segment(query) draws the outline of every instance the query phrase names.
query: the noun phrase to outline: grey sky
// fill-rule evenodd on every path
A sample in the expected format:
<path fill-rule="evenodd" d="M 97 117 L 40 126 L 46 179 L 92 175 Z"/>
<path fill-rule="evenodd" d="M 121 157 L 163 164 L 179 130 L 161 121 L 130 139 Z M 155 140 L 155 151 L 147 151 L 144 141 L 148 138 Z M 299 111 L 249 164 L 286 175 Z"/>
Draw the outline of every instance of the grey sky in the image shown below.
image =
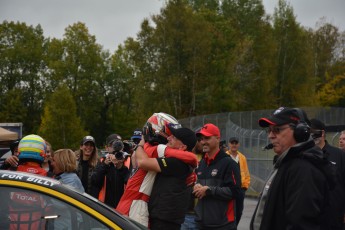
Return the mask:
<path fill-rule="evenodd" d="M 112 52 L 117 48 L 117 46 L 125 41 L 127 37 L 136 37 L 137 32 L 139 32 L 142 20 L 149 17 L 153 14 L 159 14 L 161 7 L 165 5 L 165 0 L 0 0 L 0 23 L 4 20 L 25 22 L 26 24 L 35 26 L 41 24 L 45 37 L 63 38 L 64 30 L 67 26 L 79 21 L 85 23 L 88 28 L 91 35 L 95 35 L 98 43 Z M 345 0 L 289 0 L 294 10 L 297 19 L 302 25 L 314 28 L 316 23 L 320 18 L 325 17 L 327 22 L 330 22 L 342 30 L 345 30 Z M 271 15 L 279 0 L 263 0 L 264 5 L 267 13 Z"/>

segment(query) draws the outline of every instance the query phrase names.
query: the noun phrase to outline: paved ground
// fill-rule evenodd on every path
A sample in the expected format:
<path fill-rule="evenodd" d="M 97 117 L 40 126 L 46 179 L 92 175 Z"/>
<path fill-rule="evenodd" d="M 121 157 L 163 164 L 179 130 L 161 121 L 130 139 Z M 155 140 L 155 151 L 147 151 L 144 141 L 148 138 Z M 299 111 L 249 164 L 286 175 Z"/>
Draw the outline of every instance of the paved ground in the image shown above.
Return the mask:
<path fill-rule="evenodd" d="M 242 217 L 238 226 L 237 230 L 249 230 L 250 220 L 251 222 L 252 215 L 256 207 L 257 201 L 259 201 L 255 198 L 245 198 L 244 203 L 244 208 L 243 212 Z"/>

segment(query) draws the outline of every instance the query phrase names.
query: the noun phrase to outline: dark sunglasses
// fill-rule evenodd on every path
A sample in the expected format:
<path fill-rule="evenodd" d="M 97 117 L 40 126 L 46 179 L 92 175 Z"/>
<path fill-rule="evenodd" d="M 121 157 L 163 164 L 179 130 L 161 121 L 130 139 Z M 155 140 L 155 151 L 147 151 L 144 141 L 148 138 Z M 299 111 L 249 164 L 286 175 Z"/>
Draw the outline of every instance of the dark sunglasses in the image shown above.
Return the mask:
<path fill-rule="evenodd" d="M 270 127 L 266 128 L 266 130 L 267 134 L 268 134 L 272 132 L 274 134 L 278 134 L 282 132 L 284 130 L 288 128 L 290 128 L 290 126 L 282 127 L 276 126 L 272 126 L 274 127 Z"/>

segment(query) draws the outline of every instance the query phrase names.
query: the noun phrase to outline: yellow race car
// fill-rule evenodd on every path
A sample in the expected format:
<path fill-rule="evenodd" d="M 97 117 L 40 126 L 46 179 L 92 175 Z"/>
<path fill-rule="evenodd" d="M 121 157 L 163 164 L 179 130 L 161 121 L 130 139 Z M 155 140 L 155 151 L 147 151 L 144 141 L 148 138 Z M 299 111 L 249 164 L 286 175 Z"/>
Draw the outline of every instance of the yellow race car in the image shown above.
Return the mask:
<path fill-rule="evenodd" d="M 121 229 L 129 230 L 130 229 L 148 229 L 136 222 L 120 214 L 111 208 L 85 193 L 81 193 L 69 187 L 54 179 L 26 173 L 6 170 L 0 170 L 0 229 L 17 229 L 26 230 L 33 229 L 38 230 L 42 229 L 55 230 L 75 229 L 90 230 Z"/>

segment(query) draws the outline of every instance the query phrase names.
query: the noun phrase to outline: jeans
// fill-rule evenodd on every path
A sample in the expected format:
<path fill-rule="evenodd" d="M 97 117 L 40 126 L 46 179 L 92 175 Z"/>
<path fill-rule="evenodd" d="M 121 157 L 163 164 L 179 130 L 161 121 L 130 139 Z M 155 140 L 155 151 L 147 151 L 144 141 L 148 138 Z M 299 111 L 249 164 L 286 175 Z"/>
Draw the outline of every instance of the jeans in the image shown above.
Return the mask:
<path fill-rule="evenodd" d="M 181 230 L 198 230 L 197 223 L 196 225 L 195 219 L 195 215 L 193 214 L 186 214 L 184 223 L 181 226 Z"/>

